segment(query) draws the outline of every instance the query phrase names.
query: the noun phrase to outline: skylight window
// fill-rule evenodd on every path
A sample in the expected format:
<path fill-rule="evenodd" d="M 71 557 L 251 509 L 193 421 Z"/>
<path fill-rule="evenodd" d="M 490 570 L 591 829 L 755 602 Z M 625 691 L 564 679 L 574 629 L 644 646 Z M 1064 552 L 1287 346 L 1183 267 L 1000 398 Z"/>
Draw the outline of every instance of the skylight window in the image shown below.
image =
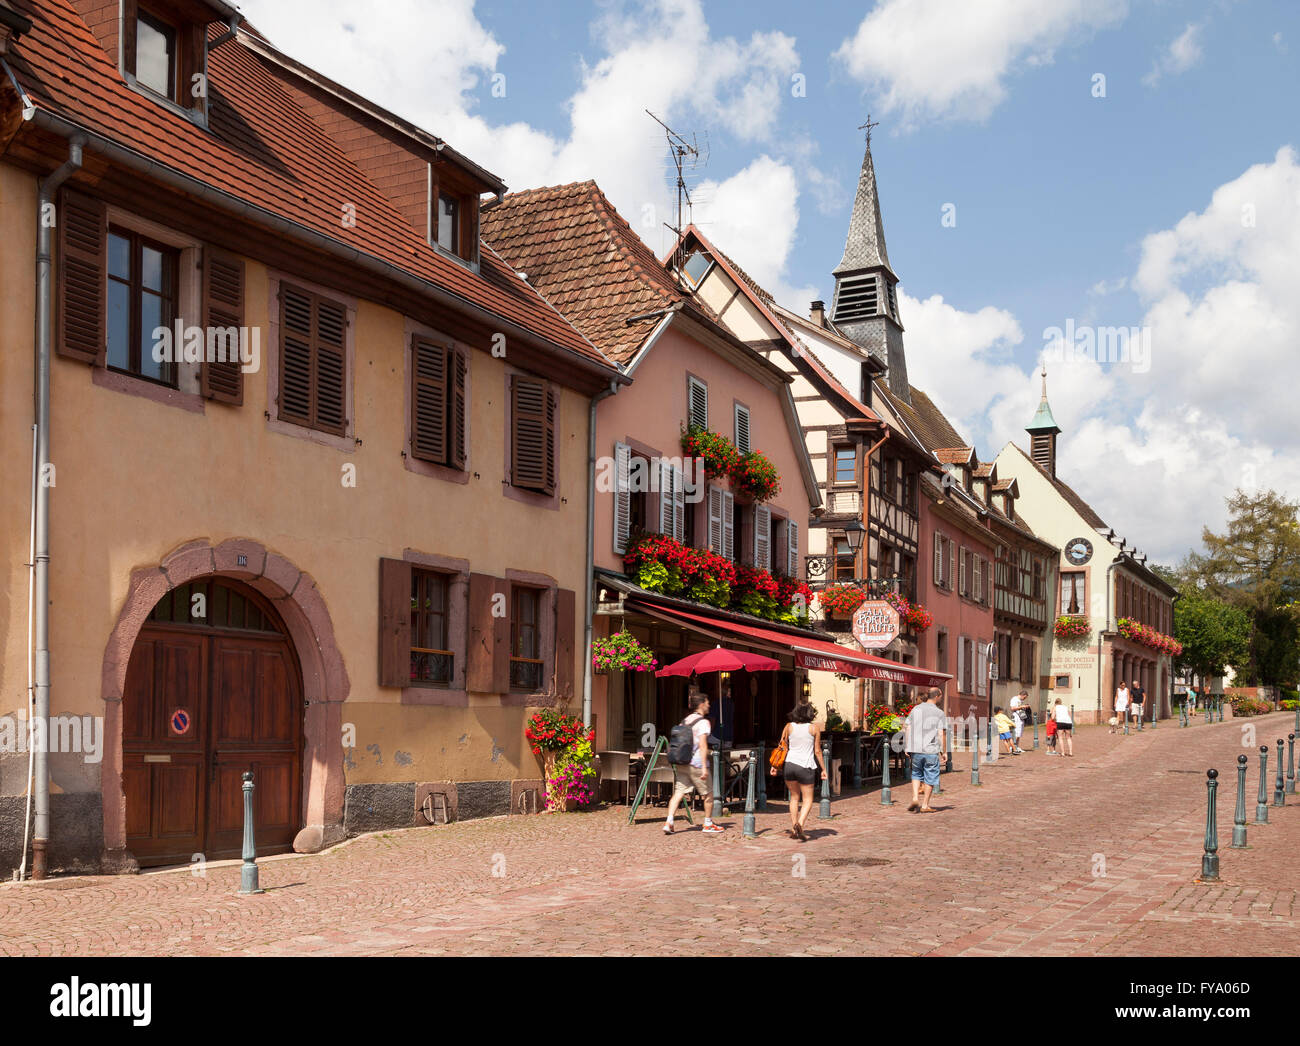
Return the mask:
<path fill-rule="evenodd" d="M 682 268 L 682 273 L 692 288 L 698 287 L 713 264 L 712 260 L 708 254 L 702 251 L 695 251 L 689 257 Z"/>

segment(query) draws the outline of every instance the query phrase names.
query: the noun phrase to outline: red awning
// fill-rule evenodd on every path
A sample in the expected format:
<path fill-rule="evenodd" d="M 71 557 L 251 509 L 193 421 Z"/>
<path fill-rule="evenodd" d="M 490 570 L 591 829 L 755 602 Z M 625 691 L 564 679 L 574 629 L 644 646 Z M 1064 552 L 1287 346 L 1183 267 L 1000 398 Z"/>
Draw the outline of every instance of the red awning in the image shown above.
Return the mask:
<path fill-rule="evenodd" d="M 923 686 L 940 685 L 954 677 L 948 674 L 903 664 L 830 642 L 805 638 L 710 616 L 692 613 L 640 600 L 629 600 L 628 605 L 666 621 L 682 623 L 715 638 L 727 634 L 793 652 L 796 664 L 806 669 L 836 672 L 860 678 L 875 679 L 908 685 Z"/>

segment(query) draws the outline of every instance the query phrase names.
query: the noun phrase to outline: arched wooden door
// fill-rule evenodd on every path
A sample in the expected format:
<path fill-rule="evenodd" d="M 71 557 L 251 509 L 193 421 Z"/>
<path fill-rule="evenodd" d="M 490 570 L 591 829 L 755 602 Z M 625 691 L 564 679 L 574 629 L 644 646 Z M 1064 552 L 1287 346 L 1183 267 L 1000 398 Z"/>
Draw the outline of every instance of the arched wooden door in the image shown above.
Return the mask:
<path fill-rule="evenodd" d="M 274 610 L 260 595 L 234 581 L 213 577 L 177 587 L 155 607 L 132 648 L 123 700 L 123 786 L 125 795 L 127 845 L 142 866 L 187 863 L 195 853 L 212 860 L 239 856 L 242 842 L 242 774 L 251 769 L 256 784 L 254 814 L 258 854 L 288 851 L 301 825 L 301 767 L 304 717 L 299 667 L 290 641 Z"/>

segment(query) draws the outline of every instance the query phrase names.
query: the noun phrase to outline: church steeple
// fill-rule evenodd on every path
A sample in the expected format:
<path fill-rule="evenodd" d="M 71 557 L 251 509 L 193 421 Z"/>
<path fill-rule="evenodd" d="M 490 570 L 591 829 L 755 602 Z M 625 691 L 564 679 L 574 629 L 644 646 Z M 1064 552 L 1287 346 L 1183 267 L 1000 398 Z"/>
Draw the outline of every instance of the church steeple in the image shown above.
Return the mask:
<path fill-rule="evenodd" d="M 1042 395 L 1038 409 L 1026 430 L 1031 436 L 1031 455 L 1034 461 L 1047 471 L 1054 479 L 1056 475 L 1056 462 L 1057 436 L 1061 431 L 1055 420 L 1048 401 L 1046 386 L 1046 370 L 1044 365 L 1042 372 Z"/>
<path fill-rule="evenodd" d="M 866 146 L 843 256 L 835 271 L 835 289 L 831 320 L 841 332 L 888 366 L 888 383 L 892 393 L 907 402 L 911 402 L 902 337 L 903 331 L 898 312 L 896 286 L 897 280 L 888 259 L 871 146 L 871 130 L 875 125 L 868 117 Z"/>

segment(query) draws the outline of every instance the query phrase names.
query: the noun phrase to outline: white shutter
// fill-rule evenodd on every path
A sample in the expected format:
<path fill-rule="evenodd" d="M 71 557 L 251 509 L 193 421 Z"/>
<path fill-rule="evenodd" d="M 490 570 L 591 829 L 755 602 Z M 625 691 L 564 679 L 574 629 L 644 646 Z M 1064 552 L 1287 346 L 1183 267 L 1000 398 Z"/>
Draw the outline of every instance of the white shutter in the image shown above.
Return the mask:
<path fill-rule="evenodd" d="M 688 422 L 689 426 L 708 429 L 708 390 L 706 384 L 693 377 L 688 376 Z"/>
<path fill-rule="evenodd" d="M 934 535 L 934 575 L 933 580 L 936 587 L 941 587 L 943 583 L 942 572 L 943 574 L 943 557 L 942 553 L 943 545 L 943 539 L 941 534 L 936 531 Z"/>
<path fill-rule="evenodd" d="M 771 557 L 771 512 L 769 507 L 759 506 L 754 509 L 754 564 L 756 568 L 770 571 L 772 566 Z"/>
<path fill-rule="evenodd" d="M 799 524 L 790 520 L 787 524 L 787 575 L 793 578 L 798 578 L 799 550 Z"/>
<path fill-rule="evenodd" d="M 724 554 L 724 537 L 722 521 L 723 499 L 721 490 L 711 485 L 708 489 L 708 509 L 709 517 L 708 546 L 710 550 L 718 554 Z"/>
<path fill-rule="evenodd" d="M 947 589 L 951 590 L 954 582 L 953 573 L 953 558 L 955 545 L 951 538 L 944 538 L 944 568 L 943 572 L 944 580 L 944 584 Z"/>
<path fill-rule="evenodd" d="M 976 689 L 978 696 L 983 697 L 987 695 L 988 660 L 986 644 L 976 641 L 977 656 L 976 661 L 977 670 Z"/>
<path fill-rule="evenodd" d="M 734 526 L 734 495 L 730 492 L 723 492 L 722 497 L 723 556 L 734 561 L 736 556 Z"/>
<path fill-rule="evenodd" d="M 673 535 L 676 541 L 684 541 L 686 533 L 685 522 L 685 514 L 687 510 L 685 500 L 684 477 L 682 469 L 674 466 L 671 471 L 673 485 L 672 496 L 674 523 L 674 530 Z"/>
<path fill-rule="evenodd" d="M 750 453 L 750 416 L 748 408 L 736 403 L 735 408 L 735 444 L 741 455 Z"/>
<path fill-rule="evenodd" d="M 959 548 L 958 564 L 959 568 L 959 574 L 958 593 L 965 596 L 967 592 L 966 559 L 966 548 L 963 546 Z"/>
<path fill-rule="evenodd" d="M 965 637 L 959 637 L 957 647 L 958 658 L 957 659 L 957 675 L 956 679 L 958 692 L 966 692 L 964 670 L 966 641 Z"/>
<path fill-rule="evenodd" d="M 660 458 L 658 462 L 659 512 L 659 529 L 661 534 L 670 537 L 674 537 L 674 524 L 673 487 L 672 467 L 666 459 Z"/>
<path fill-rule="evenodd" d="M 993 575 L 991 561 L 985 560 L 985 589 L 983 598 L 986 605 L 991 605 L 993 602 Z"/>
<path fill-rule="evenodd" d="M 630 475 L 631 447 L 617 442 L 615 448 L 614 499 L 614 532 L 613 539 L 615 552 L 621 555 L 626 552 L 630 529 L 631 502 L 630 483 Z"/>
<path fill-rule="evenodd" d="M 983 558 L 978 556 L 973 556 L 972 569 L 973 573 L 972 596 L 977 601 L 982 600 L 983 594 Z"/>

